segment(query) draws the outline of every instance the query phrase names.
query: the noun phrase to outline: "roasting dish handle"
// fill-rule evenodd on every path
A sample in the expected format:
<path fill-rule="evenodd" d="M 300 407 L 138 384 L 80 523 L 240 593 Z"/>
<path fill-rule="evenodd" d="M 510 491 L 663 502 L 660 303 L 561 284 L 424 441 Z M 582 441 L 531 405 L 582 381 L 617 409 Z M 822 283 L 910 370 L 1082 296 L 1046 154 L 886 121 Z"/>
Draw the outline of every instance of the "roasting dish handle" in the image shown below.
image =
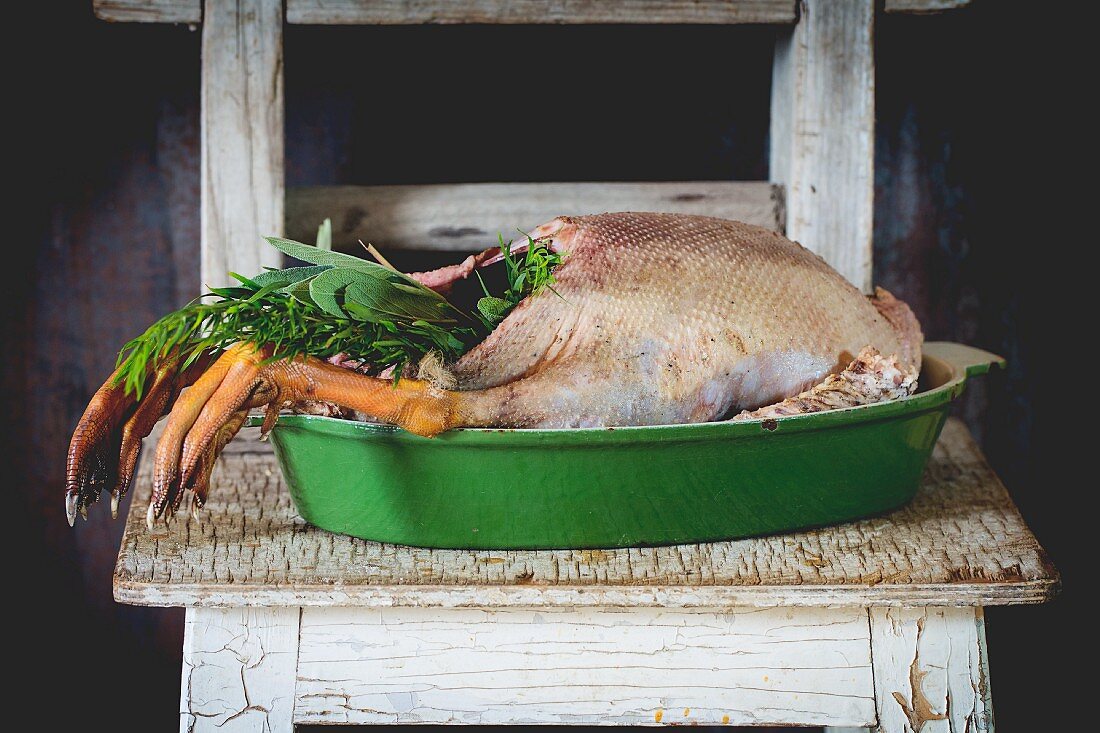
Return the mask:
<path fill-rule="evenodd" d="M 964 377 L 974 377 L 988 373 L 992 367 L 996 366 L 1003 369 L 1006 365 L 1006 360 L 1002 357 L 993 353 L 962 344 L 951 342 L 926 342 L 922 348 L 924 357 L 931 357 L 947 364 L 955 371 L 955 378 Z"/>

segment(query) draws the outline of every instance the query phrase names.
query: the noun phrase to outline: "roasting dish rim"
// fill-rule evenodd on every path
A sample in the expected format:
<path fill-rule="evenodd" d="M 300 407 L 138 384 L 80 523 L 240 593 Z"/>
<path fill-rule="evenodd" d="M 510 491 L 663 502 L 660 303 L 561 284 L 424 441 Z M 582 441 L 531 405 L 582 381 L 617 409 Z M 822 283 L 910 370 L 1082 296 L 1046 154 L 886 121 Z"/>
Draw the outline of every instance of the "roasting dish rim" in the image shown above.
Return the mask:
<path fill-rule="evenodd" d="M 985 374 L 994 366 L 1005 367 L 1004 357 L 972 347 L 952 342 L 926 342 L 923 347 L 923 360 L 919 391 L 910 396 L 890 401 L 807 414 L 738 422 L 726 420 L 695 423 L 573 428 L 512 428 L 498 427 L 454 428 L 430 439 L 417 436 L 393 425 L 303 414 L 281 414 L 274 429 L 294 428 L 318 431 L 344 438 L 350 437 L 349 430 L 365 440 L 374 437 L 401 438 L 427 442 L 445 440 L 479 439 L 484 436 L 543 439 L 556 436 L 603 437 L 607 439 L 629 440 L 712 439 L 718 435 L 736 437 L 764 433 L 821 430 L 857 421 L 862 422 L 891 418 L 938 407 L 957 398 L 963 391 L 969 378 Z M 257 427 L 262 423 L 262 416 L 251 416 L 246 426 Z"/>

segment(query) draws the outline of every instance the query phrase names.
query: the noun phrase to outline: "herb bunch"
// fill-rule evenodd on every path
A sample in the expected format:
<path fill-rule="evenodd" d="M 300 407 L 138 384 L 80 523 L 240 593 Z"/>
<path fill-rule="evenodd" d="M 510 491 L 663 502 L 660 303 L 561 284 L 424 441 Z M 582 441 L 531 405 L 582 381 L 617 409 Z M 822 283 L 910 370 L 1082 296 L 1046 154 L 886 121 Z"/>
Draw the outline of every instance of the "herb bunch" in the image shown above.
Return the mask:
<path fill-rule="evenodd" d="M 274 345 L 274 359 L 308 355 L 323 359 L 343 352 L 370 365 L 371 374 L 393 367 L 396 380 L 406 365 L 417 363 L 430 352 L 437 352 L 444 361 L 453 361 L 482 340 L 521 300 L 554 285 L 553 269 L 562 261 L 561 255 L 550 251 L 543 242 L 529 241 L 525 256 L 514 255 L 501 237 L 501 246 L 508 284 L 502 297 L 494 297 L 481 282 L 485 293 L 472 316 L 462 312 L 442 296 L 392 268 L 329 250 L 326 227 L 322 225 L 316 247 L 274 237 L 266 240 L 283 253 L 307 262 L 309 266 L 268 270 L 250 279 L 231 272 L 238 286 L 211 289 L 212 302 L 195 301 L 155 322 L 146 332 L 127 343 L 119 353 L 115 383 L 124 383 L 126 393 L 141 396 L 149 372 L 172 356 L 181 370 L 205 351 L 220 351 L 237 342 Z"/>
<path fill-rule="evenodd" d="M 562 260 L 562 256 L 550 250 L 545 243 L 528 238 L 528 246 L 521 258 L 512 253 L 511 244 L 498 235 L 499 245 L 504 263 L 508 287 L 500 298 L 491 295 L 481 275 L 477 273 L 484 295 L 477 303 L 477 315 L 487 330 L 492 331 L 519 302 L 548 288 L 557 295 L 553 288 L 554 281 L 553 270 Z"/>

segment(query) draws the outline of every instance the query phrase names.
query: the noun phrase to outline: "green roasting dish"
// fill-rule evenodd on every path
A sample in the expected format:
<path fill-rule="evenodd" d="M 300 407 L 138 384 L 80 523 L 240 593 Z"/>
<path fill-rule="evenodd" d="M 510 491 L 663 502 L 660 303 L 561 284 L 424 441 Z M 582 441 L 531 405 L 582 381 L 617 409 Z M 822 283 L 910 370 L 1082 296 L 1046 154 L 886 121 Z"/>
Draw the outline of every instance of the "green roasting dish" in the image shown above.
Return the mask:
<path fill-rule="evenodd" d="M 894 509 L 912 498 L 954 399 L 964 390 L 966 380 L 1004 363 L 998 356 L 960 344 L 925 343 L 921 392 L 899 401 L 760 422 L 578 429 L 456 429 L 429 440 L 392 427 L 302 415 L 282 416 L 270 436 L 297 511 L 306 521 L 329 531 L 384 542 L 438 548 L 489 549 L 600 548 L 706 542 L 789 531 L 845 521 Z"/>

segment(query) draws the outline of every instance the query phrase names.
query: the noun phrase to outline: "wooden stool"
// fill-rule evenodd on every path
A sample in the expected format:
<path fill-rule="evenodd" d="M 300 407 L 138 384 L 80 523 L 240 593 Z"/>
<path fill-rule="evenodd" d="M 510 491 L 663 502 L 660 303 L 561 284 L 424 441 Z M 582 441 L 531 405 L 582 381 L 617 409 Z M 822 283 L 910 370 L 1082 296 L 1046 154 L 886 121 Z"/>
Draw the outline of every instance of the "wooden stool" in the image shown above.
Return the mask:
<path fill-rule="evenodd" d="M 151 535 L 143 528 L 149 476 L 139 480 L 116 572 L 116 599 L 126 603 L 187 606 L 181 730 L 291 730 L 293 723 L 758 723 L 875 726 L 884 731 L 988 730 L 992 728 L 982 606 L 1045 601 L 1058 586 L 1055 572 L 962 426 L 951 422 L 945 431 L 923 489 L 912 506 L 887 516 L 813 532 L 707 545 L 609 551 L 457 552 L 393 547 L 335 536 L 308 527 L 293 513 L 273 458 L 261 444 L 238 439 L 223 458 L 203 523 L 178 518 L 170 531 Z M 497 232 L 537 225 L 557 215 L 628 209 L 710 214 L 773 227 L 811 248 L 865 292 L 871 286 L 874 112 L 873 0 L 187 0 L 93 0 L 97 15 L 107 20 L 202 24 L 202 285 L 225 284 L 229 270 L 249 274 L 280 261 L 258 235 L 282 233 L 308 240 L 326 215 L 335 218 L 337 245 L 361 237 L 387 248 L 470 250 L 490 245 Z M 284 189 L 283 24 L 402 24 L 427 22 L 530 23 L 769 23 L 778 29 L 772 79 L 770 182 L 478 184 Z M 928 12 L 966 5 L 969 0 L 885 0 L 884 12 Z"/>
<path fill-rule="evenodd" d="M 150 474 L 140 476 L 115 574 L 115 598 L 124 603 L 187 607 L 181 703 L 181 731 L 292 730 L 294 723 L 651 724 L 780 724 L 872 727 L 881 731 L 991 731 L 993 722 L 982 607 L 1044 601 L 1057 591 L 1058 576 L 960 421 L 947 424 L 918 496 L 910 506 L 884 516 L 808 532 L 702 545 L 591 551 L 437 551 L 371 543 L 314 529 L 295 515 L 273 456 L 262 442 L 239 439 L 223 458 L 201 523 L 182 516 L 151 534 L 143 524 Z"/>

